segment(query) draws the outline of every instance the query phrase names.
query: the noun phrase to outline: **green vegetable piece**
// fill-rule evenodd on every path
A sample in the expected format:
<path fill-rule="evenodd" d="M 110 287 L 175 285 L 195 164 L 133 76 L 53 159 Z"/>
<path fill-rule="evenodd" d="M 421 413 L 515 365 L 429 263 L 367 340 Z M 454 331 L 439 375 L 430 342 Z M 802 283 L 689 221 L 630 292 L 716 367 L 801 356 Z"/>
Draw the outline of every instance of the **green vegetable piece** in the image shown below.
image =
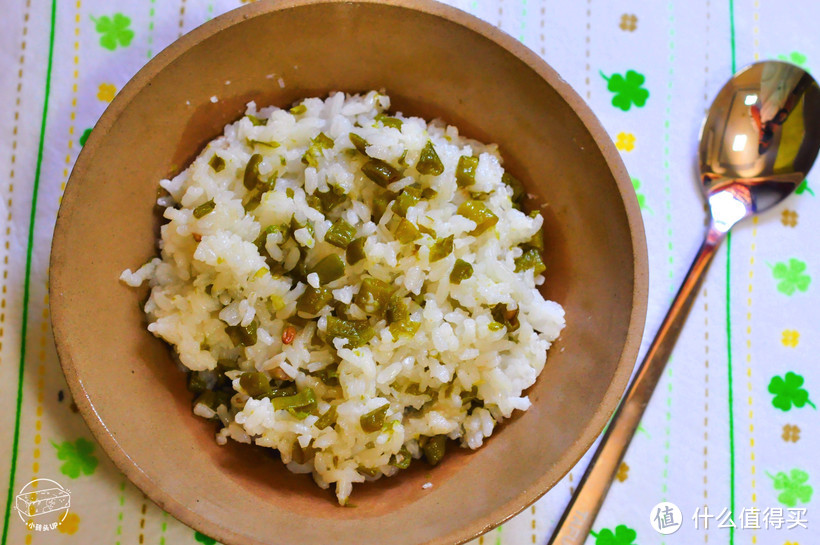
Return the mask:
<path fill-rule="evenodd" d="M 449 255 L 453 252 L 454 242 L 454 235 L 451 235 L 443 239 L 436 241 L 430 250 L 429 259 L 430 263 L 440 260 Z"/>
<path fill-rule="evenodd" d="M 373 201 L 372 212 L 373 221 L 377 223 L 380 221 L 391 201 L 395 199 L 396 195 L 393 193 L 388 191 L 375 196 Z"/>
<path fill-rule="evenodd" d="M 409 309 L 406 300 L 397 294 L 393 294 L 390 298 L 386 307 L 385 316 L 388 323 L 396 322 L 408 319 L 409 315 Z"/>
<path fill-rule="evenodd" d="M 202 373 L 194 371 L 189 373 L 187 383 L 187 387 L 190 392 L 194 393 L 199 394 L 207 390 L 207 382 L 204 377 Z"/>
<path fill-rule="evenodd" d="M 402 126 L 403 122 L 399 119 L 394 117 L 389 117 L 382 113 L 375 115 L 375 120 L 382 123 L 383 126 L 387 127 L 391 127 L 400 130 Z"/>
<path fill-rule="evenodd" d="M 281 146 L 279 143 L 274 141 L 265 141 L 253 139 L 248 139 L 248 143 L 252 145 L 259 145 L 275 149 Z"/>
<path fill-rule="evenodd" d="M 539 250 L 535 248 L 530 248 L 525 250 L 521 256 L 515 259 L 515 272 L 521 272 L 530 269 L 534 269 L 534 275 L 536 276 L 547 270 Z"/>
<path fill-rule="evenodd" d="M 483 202 L 476 200 L 468 200 L 459 205 L 457 212 L 460 215 L 475 222 L 477 226 L 470 234 L 475 236 L 479 235 L 492 227 L 498 222 L 498 218 Z"/>
<path fill-rule="evenodd" d="M 351 142 L 358 151 L 363 155 L 367 156 L 366 147 L 370 144 L 364 138 L 355 133 L 349 133 L 349 138 Z"/>
<path fill-rule="evenodd" d="M 326 305 L 330 303 L 333 297 L 330 289 L 322 287 L 314 288 L 308 285 L 307 288 L 297 301 L 297 310 L 311 314 L 318 314 Z"/>
<path fill-rule="evenodd" d="M 267 395 L 272 391 L 269 379 L 264 373 L 258 372 L 244 372 L 239 379 L 239 383 L 242 389 L 252 398 L 258 399 Z"/>
<path fill-rule="evenodd" d="M 386 418 L 386 414 L 389 407 L 389 403 L 385 403 L 385 404 L 361 416 L 360 421 L 361 428 L 368 433 L 375 432 L 381 430 Z"/>
<path fill-rule="evenodd" d="M 225 167 L 225 162 L 223 158 L 215 154 L 214 154 L 209 162 L 209 166 L 217 173 L 222 171 Z"/>
<path fill-rule="evenodd" d="M 430 187 L 428 187 L 423 189 L 421 193 L 421 197 L 428 200 L 433 198 L 437 196 L 438 192 Z"/>
<path fill-rule="evenodd" d="M 409 167 L 409 165 L 406 161 L 406 156 L 408 152 L 407 148 L 403 150 L 402 154 L 397 161 L 397 162 L 401 167 L 405 168 Z"/>
<path fill-rule="evenodd" d="M 389 324 L 389 329 L 395 342 L 399 337 L 403 336 L 414 337 L 420 327 L 420 323 L 407 319 L 397 321 Z"/>
<path fill-rule="evenodd" d="M 536 249 L 543 252 L 544 246 L 543 231 L 539 229 L 530 239 L 525 245 L 525 246 Z M 530 216 L 533 217 L 533 214 L 538 215 L 538 211 L 534 211 Z"/>
<path fill-rule="evenodd" d="M 298 441 L 295 441 L 292 450 L 292 460 L 298 464 L 304 464 L 310 460 L 315 456 L 316 449 L 310 444 L 306 447 L 302 448 Z M 293 409 L 289 409 L 289 412 L 294 413 Z M 304 413 L 306 418 L 307 413 Z M 302 412 L 297 414 L 303 414 Z"/>
<path fill-rule="evenodd" d="M 249 119 L 253 126 L 259 126 L 266 125 L 267 121 L 268 120 L 263 120 L 254 115 L 250 114 L 246 116 Z"/>
<path fill-rule="evenodd" d="M 318 429 L 322 430 L 335 423 L 337 415 L 336 408 L 335 406 L 331 406 L 326 412 L 319 417 L 319 418 L 314 424 Z"/>
<path fill-rule="evenodd" d="M 315 394 L 312 388 L 308 387 L 293 395 L 282 397 L 276 397 L 271 400 L 272 405 L 275 410 L 282 410 L 303 408 L 316 403 L 316 399 Z"/>
<path fill-rule="evenodd" d="M 435 466 L 441 461 L 445 454 L 446 450 L 446 443 L 447 439 L 446 435 L 437 435 L 430 438 L 423 447 L 423 451 L 426 461 L 431 465 Z"/>
<path fill-rule="evenodd" d="M 391 183 L 401 179 L 401 172 L 389 164 L 379 159 L 371 159 L 364 164 L 361 168 L 363 174 L 378 185 L 385 187 Z"/>
<path fill-rule="evenodd" d="M 307 106 L 303 103 L 301 103 L 297 105 L 290 108 L 289 112 L 294 115 L 301 115 L 307 112 Z"/>
<path fill-rule="evenodd" d="M 467 187 L 473 185 L 475 182 L 475 175 L 479 162 L 479 157 L 460 156 L 456 172 L 456 179 L 458 187 Z"/>
<path fill-rule="evenodd" d="M 362 282 L 359 291 L 355 297 L 355 303 L 368 314 L 383 315 L 387 308 L 394 290 L 390 284 L 375 278 L 367 277 Z"/>
<path fill-rule="evenodd" d="M 322 149 L 331 149 L 334 145 L 334 141 L 322 132 L 320 132 L 316 137 L 311 140 L 311 144 L 305 153 L 302 158 L 302 162 L 307 165 L 314 167 L 318 166 L 318 158 L 322 156 Z"/>
<path fill-rule="evenodd" d="M 276 388 L 272 388 L 271 390 L 265 397 L 272 399 L 280 397 L 286 397 L 295 395 L 297 393 L 295 385 L 291 384 L 283 387 Z"/>
<path fill-rule="evenodd" d="M 342 218 L 339 218 L 327 231 L 325 235 L 325 241 L 344 250 L 353 240 L 357 230 Z"/>
<path fill-rule="evenodd" d="M 501 324 L 511 332 L 517 330 L 519 327 L 518 315 L 519 311 L 518 309 L 511 310 L 502 304 L 497 304 L 492 309 L 491 313 L 495 321 Z"/>
<path fill-rule="evenodd" d="M 345 272 L 345 264 L 343 259 L 338 254 L 330 254 L 314 265 L 307 273 L 316 273 L 319 277 L 320 284 L 324 285 L 342 277 Z"/>
<path fill-rule="evenodd" d="M 367 320 L 346 320 L 332 316 L 328 316 L 326 332 L 330 341 L 336 338 L 343 338 L 348 340 L 347 348 L 356 348 L 365 344 L 375 335 L 375 331 L 369 324 Z"/>
<path fill-rule="evenodd" d="M 319 199 L 321 206 L 319 210 L 326 214 L 332 211 L 337 205 L 344 203 L 347 199 L 347 195 L 332 190 L 325 192 L 318 192 L 314 195 Z"/>
<path fill-rule="evenodd" d="M 321 201 L 318 196 L 314 195 L 309 195 L 306 197 L 306 201 L 309 206 L 322 213 L 322 205 Z"/>
<path fill-rule="evenodd" d="M 244 186 L 249 190 L 254 189 L 258 184 L 262 182 L 258 169 L 259 165 L 262 160 L 261 154 L 256 153 L 252 155 L 247 164 L 244 172 L 243 181 Z"/>
<path fill-rule="evenodd" d="M 226 392 L 220 391 L 206 390 L 199 395 L 194 401 L 194 406 L 201 403 L 215 412 L 219 406 L 230 407 L 230 394 Z M 214 416 L 213 419 L 218 420 L 218 416 Z"/>
<path fill-rule="evenodd" d="M 286 195 L 289 199 L 293 199 L 295 197 L 295 193 L 294 189 L 289 187 L 290 188 L 286 188 L 286 192 L 285 190 Z"/>
<path fill-rule="evenodd" d="M 407 469 L 410 465 L 412 461 L 412 455 L 406 447 L 402 446 L 398 453 L 392 456 L 389 464 L 400 469 Z"/>
<path fill-rule="evenodd" d="M 212 212 L 215 208 L 215 203 L 213 199 L 212 199 L 198 206 L 193 210 L 193 214 L 196 219 L 200 219 L 205 216 Z"/>
<path fill-rule="evenodd" d="M 520 204 L 521 199 L 525 195 L 525 191 L 522 182 L 507 172 L 502 175 L 502 182 L 509 186 L 513 190 L 512 201 L 515 203 Z"/>
<path fill-rule="evenodd" d="M 473 273 L 473 268 L 471 264 L 461 259 L 457 259 L 450 274 L 450 282 L 459 285 L 462 281 L 471 277 Z"/>
<path fill-rule="evenodd" d="M 380 474 L 380 470 L 376 468 L 368 468 L 363 466 L 359 466 L 357 469 L 358 472 L 364 475 L 372 477 L 375 477 Z"/>
<path fill-rule="evenodd" d="M 408 186 L 402 190 L 402 191 L 394 201 L 391 209 L 397 216 L 405 217 L 409 208 L 416 205 L 420 201 L 421 193 L 420 189 L 418 187 Z"/>
<path fill-rule="evenodd" d="M 353 265 L 366 257 L 365 251 L 364 250 L 366 239 L 365 237 L 360 237 L 355 239 L 347 246 L 346 253 L 346 259 L 349 265 Z"/>
<path fill-rule="evenodd" d="M 395 238 L 400 242 L 404 244 L 410 243 L 421 237 L 421 234 L 417 227 L 411 222 L 405 218 L 401 218 L 396 227 L 394 233 Z"/>
<path fill-rule="evenodd" d="M 256 318 L 249 325 L 244 327 L 240 325 L 234 326 L 226 326 L 225 330 L 233 342 L 234 346 L 252 346 L 256 344 L 257 340 L 257 329 L 259 324 Z"/>
<path fill-rule="evenodd" d="M 421 224 L 418 224 L 417 227 L 419 229 L 420 233 L 428 235 L 433 239 L 436 239 L 437 236 L 435 231 Z"/>
<path fill-rule="evenodd" d="M 416 165 L 416 169 L 419 173 L 427 175 L 438 175 L 442 174 L 444 170 L 444 166 L 435 149 L 431 141 L 428 140 L 422 150 L 418 161 Z"/>

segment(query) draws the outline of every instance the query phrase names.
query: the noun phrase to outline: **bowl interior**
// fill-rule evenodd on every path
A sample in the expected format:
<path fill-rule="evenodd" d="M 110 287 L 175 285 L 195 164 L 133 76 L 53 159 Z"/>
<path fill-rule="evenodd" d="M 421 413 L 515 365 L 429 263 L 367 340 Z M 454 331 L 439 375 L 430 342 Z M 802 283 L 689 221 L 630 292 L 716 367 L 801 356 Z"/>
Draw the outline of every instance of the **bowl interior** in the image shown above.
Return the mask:
<path fill-rule="evenodd" d="M 303 2 L 257 3 L 207 23 L 163 52 L 133 79 L 99 121 L 78 160 L 63 200 L 52 251 L 51 302 L 59 355 L 77 403 L 100 443 L 119 467 L 156 502 L 184 522 L 226 543 L 315 543 L 360 544 L 449 543 L 466 540 L 519 511 L 558 481 L 592 442 L 614 409 L 635 359 L 645 310 L 646 262 L 642 226 L 627 175 L 610 141 L 585 105 L 545 64 L 513 39 L 461 12 L 429 2 Z M 544 207 L 547 273 L 545 294 L 565 306 L 568 326 L 551 350 L 546 368 L 529 394 L 534 406 L 505 425 L 477 452 L 454 451 L 433 471 L 421 463 L 397 477 L 354 487 L 354 509 L 338 508 L 331 493 L 317 488 L 309 476 L 290 474 L 281 463 L 257 449 L 237 444 L 216 446 L 213 426 L 192 415 L 183 375 L 170 360 L 168 348 L 146 331 L 139 304 L 146 294 L 118 283 L 120 271 L 138 266 L 155 255 L 159 219 L 154 204 L 159 180 L 180 171 L 225 125 L 241 115 L 247 102 L 285 106 L 302 97 L 327 95 L 332 89 L 353 92 L 384 88 L 392 98 L 394 110 L 427 118 L 441 117 L 469 136 L 500 145 L 507 166 Z"/>

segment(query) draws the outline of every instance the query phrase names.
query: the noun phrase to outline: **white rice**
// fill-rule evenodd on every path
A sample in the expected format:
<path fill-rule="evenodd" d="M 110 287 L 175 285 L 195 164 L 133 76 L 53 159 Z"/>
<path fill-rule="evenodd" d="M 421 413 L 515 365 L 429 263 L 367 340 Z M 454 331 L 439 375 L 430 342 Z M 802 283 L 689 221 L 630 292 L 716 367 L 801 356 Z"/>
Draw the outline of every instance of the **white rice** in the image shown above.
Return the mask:
<path fill-rule="evenodd" d="M 479 448 L 498 422 L 531 405 L 523 391 L 532 385 L 545 365 L 547 351 L 564 326 L 564 311 L 557 303 L 545 300 L 536 288 L 545 280 L 531 268 L 516 272 L 516 259 L 543 224 L 541 215 L 530 216 L 513 207 L 511 188 L 502 181 L 502 160 L 495 145 L 486 145 L 460 136 L 456 127 L 397 114 L 401 128 L 386 126 L 375 117 L 389 108 L 389 97 L 373 91 L 363 95 L 305 99 L 303 114 L 249 104 L 245 117 L 225 127 L 224 134 L 212 141 L 184 172 L 159 184 L 169 193 L 158 201 L 165 209 L 160 243 L 161 255 L 134 272 L 124 271 L 120 280 L 133 287 L 148 281 L 152 291 L 145 306 L 149 331 L 174 346 L 182 364 L 213 388 L 220 375 L 233 388 L 231 402 L 217 406 L 197 402 L 194 413 L 222 422 L 216 440 L 222 444 L 229 438 L 276 449 L 291 471 L 311 474 L 323 489 L 334 483 L 338 502 L 345 504 L 354 483 L 397 473 L 396 463 L 407 453 L 420 459 L 427 437 L 444 435 L 471 449 Z M 321 285 L 316 272 L 293 280 L 287 273 L 304 255 L 309 269 L 326 255 L 346 253 L 323 239 L 338 218 L 344 218 L 364 240 L 365 259 L 346 267 L 344 276 L 327 284 L 334 300 L 313 316 L 295 310 L 305 291 Z M 354 149 L 348 134 L 354 133 L 367 140 L 366 154 L 405 171 L 386 188 L 397 193 L 409 185 L 430 191 L 406 212 L 406 219 L 426 233 L 411 243 L 400 243 L 394 236 L 399 219 L 389 205 L 379 221 L 373 221 L 374 198 L 386 191 L 361 173 L 368 157 Z M 409 318 L 418 328 L 414 334 L 393 336 L 383 313 L 370 313 L 355 302 L 365 276 L 386 282 L 408 306 Z M 301 411 L 275 410 L 269 397 L 251 398 L 239 383 L 241 374 L 261 371 L 274 387 L 312 388 L 317 402 Z M 368 320 L 376 335 L 357 348 L 346 338 L 325 335 L 336 304 L 346 305 L 346 319 Z M 246 166 L 254 153 L 263 156 L 258 168 L 261 179 L 276 176 L 275 188 L 260 194 L 258 207 L 245 206 L 255 193 L 242 184 Z M 480 200 L 499 220 L 492 228 L 473 236 L 476 222 L 458 213 L 459 205 L 470 198 Z M 440 174 L 419 174 L 414 167 L 429 139 L 445 170 Z M 310 195 L 329 190 L 347 195 L 343 202 L 325 214 L 309 206 Z M 460 156 L 479 157 L 473 186 L 459 188 L 455 176 Z M 240 328 L 257 326 L 255 345 L 235 346 L 225 326 Z M 316 150 L 315 166 L 307 166 L 302 159 L 320 132 L 333 140 L 332 148 Z M 369 433 L 362 428 L 361 416 L 387 405 L 383 426 Z M 457 258 L 472 265 L 473 275 L 456 285 L 449 279 Z M 442 259 L 430 262 L 431 246 L 453 234 L 453 250 Z M 290 233 L 274 233 L 256 244 L 264 228 L 273 225 L 294 226 Z M 492 309 L 517 315 L 518 327 L 501 325 Z M 314 424 L 333 406 L 336 421 L 321 429 Z M 298 323 L 292 343 L 283 343 L 284 330 L 294 321 Z M 225 164 L 218 173 L 211 165 L 215 155 Z M 193 210 L 204 211 L 212 200 L 213 210 L 197 219 Z"/>

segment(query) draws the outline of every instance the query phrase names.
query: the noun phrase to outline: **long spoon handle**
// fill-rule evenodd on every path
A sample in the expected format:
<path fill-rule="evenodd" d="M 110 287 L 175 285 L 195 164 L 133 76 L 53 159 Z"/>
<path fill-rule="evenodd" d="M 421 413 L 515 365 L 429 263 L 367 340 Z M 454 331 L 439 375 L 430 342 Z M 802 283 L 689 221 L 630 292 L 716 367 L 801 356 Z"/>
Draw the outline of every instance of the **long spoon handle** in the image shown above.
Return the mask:
<path fill-rule="evenodd" d="M 588 467 L 550 540 L 548 545 L 582 545 L 590 534 L 592 526 L 650 399 L 656 387 L 697 295 L 704 276 L 725 234 L 711 225 L 707 236 L 685 278 L 620 405 L 614 415 Z"/>

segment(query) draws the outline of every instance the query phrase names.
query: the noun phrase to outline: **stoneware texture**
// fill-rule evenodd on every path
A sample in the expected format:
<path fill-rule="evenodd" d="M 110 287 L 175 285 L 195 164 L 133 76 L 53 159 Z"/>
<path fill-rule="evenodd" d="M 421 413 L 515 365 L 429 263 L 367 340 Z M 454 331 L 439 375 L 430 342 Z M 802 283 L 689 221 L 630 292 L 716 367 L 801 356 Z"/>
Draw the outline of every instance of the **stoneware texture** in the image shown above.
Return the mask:
<path fill-rule="evenodd" d="M 114 100 L 93 131 L 77 161 L 62 201 L 52 247 L 50 296 L 54 331 L 60 359 L 74 398 L 94 435 L 115 464 L 156 503 L 191 527 L 230 545 L 316 543 L 397 545 L 427 543 L 442 545 L 466 541 L 511 517 L 549 490 L 575 463 L 602 430 L 622 394 L 636 358 L 644 322 L 647 286 L 647 259 L 642 221 L 630 180 L 612 142 L 583 101 L 542 60 L 511 37 L 469 15 L 430 1 L 302 1 L 257 2 L 219 17 L 181 38 L 142 69 Z M 160 217 L 155 202 L 159 180 L 179 172 L 225 125 L 241 116 L 247 102 L 285 107 L 300 98 L 384 88 L 392 98 L 394 110 L 431 119 L 439 116 L 473 138 L 499 144 L 508 169 L 522 180 L 537 203 L 544 203 L 547 276 L 545 295 L 565 305 L 568 326 L 551 350 L 546 368 L 529 394 L 533 408 L 508 422 L 477 452 L 452 448 L 443 463 L 432 470 L 420 461 L 399 476 L 353 487 L 352 508 L 339 508 L 331 492 L 320 490 L 309 476 L 292 474 L 260 449 L 234 443 L 216 446 L 213 425 L 194 416 L 183 375 L 170 359 L 168 347 L 147 332 L 140 304 L 147 291 L 127 288 L 117 280 L 122 269 L 138 267 L 155 254 Z"/>

